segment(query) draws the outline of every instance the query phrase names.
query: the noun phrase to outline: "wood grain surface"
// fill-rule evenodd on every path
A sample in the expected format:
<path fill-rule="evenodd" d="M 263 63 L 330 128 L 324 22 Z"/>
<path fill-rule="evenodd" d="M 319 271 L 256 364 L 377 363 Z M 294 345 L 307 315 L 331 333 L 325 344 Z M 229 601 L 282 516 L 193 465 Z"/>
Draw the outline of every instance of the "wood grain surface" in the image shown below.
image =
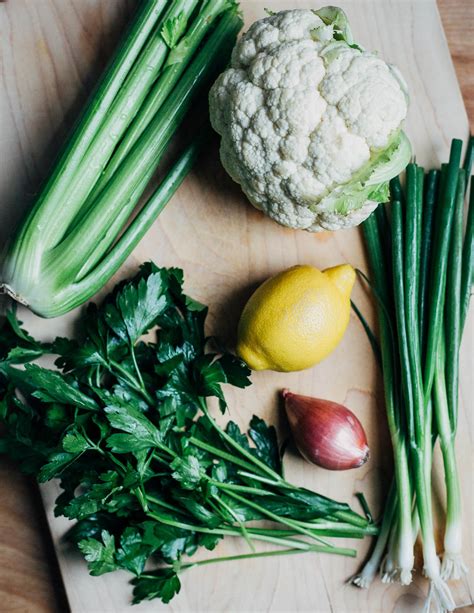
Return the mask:
<path fill-rule="evenodd" d="M 134 3 L 119 0 L 8 0 L 0 5 L 1 59 L 0 104 L 2 124 L 1 132 L 0 241 L 7 238 L 11 221 L 21 215 L 26 195 L 32 193 L 90 86 L 109 54 Z M 42 612 L 67 610 L 60 578 L 48 536 L 36 487 L 17 473 L 14 466 L 4 463 L 0 466 L 0 612 Z M 259 214 L 247 208 L 237 217 L 230 218 L 237 224 L 228 231 L 238 231 L 238 223 L 262 223 L 259 246 L 263 251 L 276 235 L 283 247 L 254 275 L 249 268 L 258 255 L 256 248 L 238 269 L 241 290 L 229 300 L 229 292 L 235 293 L 234 281 L 226 286 L 227 259 L 232 256 L 225 241 L 215 246 L 216 272 L 222 285 L 214 314 L 214 323 L 234 318 L 251 285 L 262 275 L 285 266 L 289 257 L 308 258 L 324 267 L 328 248 L 324 235 L 316 240 L 305 234 L 297 247 L 294 243 L 294 234 L 261 220 Z M 444 0 L 438 4 L 472 126 L 474 122 L 474 77 L 472 67 L 474 59 L 474 3 L 470 0 Z M 179 247 L 174 241 L 183 225 L 188 225 L 186 236 L 192 246 L 197 229 L 201 240 L 212 242 L 202 225 L 192 226 L 193 210 L 185 203 L 190 195 L 195 204 L 200 196 L 209 201 L 216 197 L 210 180 L 205 189 L 194 182 L 177 197 L 183 212 L 181 216 L 168 215 L 151 233 L 156 242 L 165 239 L 170 262 L 176 264 Z M 400 612 L 417 603 L 422 592 L 418 584 L 408 590 L 392 589 L 385 595 L 380 585 L 368 593 L 344 589 L 330 599 L 336 612 L 369 610 L 367 597 L 379 603 L 380 610 L 389 610 L 397 600 Z M 347 400 L 366 421 L 374 411 L 379 392 L 373 371 L 353 382 L 350 372 L 343 371 L 344 387 L 350 390 L 339 399 Z M 289 592 L 293 588 L 291 570 L 301 564 L 293 561 L 266 566 L 265 575 L 256 571 L 253 587 L 258 593 L 259 584 L 271 585 L 274 599 L 280 598 L 279 583 Z M 328 570 L 329 588 L 334 594 L 341 579 L 353 569 L 353 564 L 344 567 L 346 561 L 322 559 L 315 564 L 315 575 L 325 576 L 321 566 Z M 375 480 L 388 475 L 390 460 L 380 448 L 373 451 L 378 460 L 372 474 L 363 472 L 358 475 L 358 486 L 364 488 Z M 224 574 L 213 576 L 210 584 L 203 576 L 198 602 L 202 604 L 202 592 L 206 589 L 221 591 L 224 581 L 232 585 L 239 580 L 239 567 L 227 568 Z M 321 369 L 314 384 L 321 387 L 344 353 L 344 345 L 334 359 Z M 361 257 L 359 244 L 336 243 L 340 254 L 353 261 Z M 327 610 L 328 596 L 321 596 L 318 602 L 294 601 L 300 610 Z M 242 202 L 238 191 L 220 175 L 225 189 L 220 198 Z M 205 262 L 185 262 L 185 268 L 197 270 L 196 283 L 200 282 Z M 209 299 L 211 286 L 192 287 L 197 298 Z M 341 490 L 349 495 L 353 488 L 354 477 L 341 480 Z M 319 473 L 318 487 L 329 492 L 329 476 Z M 276 380 L 271 378 L 258 383 L 267 387 L 267 405 Z M 237 414 L 246 417 L 243 399 L 235 396 Z M 137 250 L 135 261 L 153 255 L 145 246 Z M 95 600 L 96 605 L 83 611 L 106 611 L 107 603 Z M 353 323 L 346 342 L 361 338 Z M 232 601 L 223 599 L 218 610 L 229 610 L 234 606 Z M 178 610 L 193 609 L 192 602 L 186 599 Z M 356 33 L 362 30 L 359 18 L 353 26 Z M 80 589 L 87 591 L 91 584 L 80 581 Z M 294 375 L 294 387 L 306 385 Z M 293 257 L 282 251 L 284 246 L 292 248 Z M 382 491 L 371 497 L 378 505 Z M 325 583 L 316 593 L 328 594 Z M 364 345 L 360 359 L 364 359 L 368 348 Z M 212 207 L 205 210 L 214 216 L 218 213 Z M 208 159 L 206 173 L 214 172 Z M 372 44 L 385 52 L 384 45 Z M 381 423 L 372 432 L 385 428 Z M 114 583 L 110 583 L 110 592 L 115 591 Z M 93 587 L 90 598 L 97 598 Z M 302 478 L 311 480 L 306 471 Z M 54 330 L 50 321 L 47 328 Z"/>

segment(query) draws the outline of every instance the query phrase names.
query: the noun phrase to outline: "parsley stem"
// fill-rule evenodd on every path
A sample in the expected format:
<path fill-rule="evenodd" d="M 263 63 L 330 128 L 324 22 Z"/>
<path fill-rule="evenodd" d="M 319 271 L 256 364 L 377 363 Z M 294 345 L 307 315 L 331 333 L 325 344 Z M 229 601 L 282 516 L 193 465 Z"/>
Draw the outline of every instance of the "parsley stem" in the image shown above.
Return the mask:
<path fill-rule="evenodd" d="M 368 526 L 370 522 L 364 517 L 362 517 L 353 511 L 351 510 L 346 511 L 344 510 L 334 512 L 334 517 L 342 521 L 359 527 L 364 528 Z"/>
<path fill-rule="evenodd" d="M 186 516 L 185 515 L 184 511 L 180 509 L 176 506 L 166 502 L 156 497 L 149 494 L 146 494 L 147 501 L 166 509 L 167 509 L 174 512 L 172 513 L 180 514 L 184 516 Z"/>
<path fill-rule="evenodd" d="M 309 530 L 299 525 L 291 519 L 277 514 L 254 502 L 231 491 L 226 491 L 227 495 L 235 499 L 256 510 L 270 519 L 293 528 L 297 532 L 320 542 L 328 546 L 331 545 L 319 537 Z"/>
<path fill-rule="evenodd" d="M 232 508 L 223 500 L 216 494 L 212 497 L 228 512 L 235 522 L 237 522 L 241 530 L 243 536 L 249 546 L 250 550 L 255 553 L 255 548 L 246 528 L 245 524 L 240 520 L 238 516 Z"/>
<path fill-rule="evenodd" d="M 136 357 L 135 351 L 133 343 L 130 343 L 130 351 L 132 359 L 133 364 L 138 378 L 138 380 L 141 390 L 146 391 L 145 385 L 137 362 Z"/>
<path fill-rule="evenodd" d="M 102 387 L 101 386 L 101 380 L 100 371 L 100 367 L 98 364 L 95 370 L 96 386 L 98 388 Z"/>
<path fill-rule="evenodd" d="M 252 465 L 242 460 L 231 454 L 213 446 L 203 442 L 193 436 L 188 440 L 197 447 L 209 452 L 236 465 L 252 470 L 255 468 Z"/>
<path fill-rule="evenodd" d="M 228 444 L 235 449 L 248 460 L 256 466 L 263 472 L 275 479 L 278 483 L 286 481 L 276 472 L 257 458 L 250 452 L 245 449 L 220 427 L 214 419 L 210 415 L 206 400 L 205 398 L 199 396 L 199 402 L 203 412 L 209 420 L 212 426 Z"/>
<path fill-rule="evenodd" d="M 253 553 L 219 557 L 182 565 L 181 570 L 214 563 L 230 561 L 236 561 L 246 559 L 266 557 L 288 555 L 302 553 L 302 550 L 291 548 L 292 549 L 287 549 Z M 356 553 L 355 550 L 347 548 L 337 548 L 327 547 L 320 545 L 312 545 L 305 551 L 310 552 L 337 554 L 344 555 L 350 557 L 355 557 Z"/>
<path fill-rule="evenodd" d="M 120 470 L 124 474 L 128 473 L 123 463 L 119 460 L 112 454 L 105 451 L 97 444 L 93 442 L 87 434 L 84 428 L 81 428 L 81 433 L 82 435 L 89 445 L 91 450 L 95 451 L 101 455 L 106 457 L 116 465 Z"/>
<path fill-rule="evenodd" d="M 215 513 L 220 516 L 223 521 L 226 522 L 228 521 L 228 514 L 221 508 L 217 502 L 218 497 L 219 498 L 219 502 L 223 501 L 217 495 L 213 495 L 212 498 L 209 498 L 208 503 Z"/>
<path fill-rule="evenodd" d="M 274 479 L 270 479 L 256 474 L 252 472 L 242 471 L 238 470 L 237 473 L 241 476 L 267 484 L 272 485 L 278 485 L 279 488 L 289 489 L 294 490 L 299 488 L 285 481 L 280 481 L 276 482 Z"/>
<path fill-rule="evenodd" d="M 208 482 L 216 487 L 221 489 L 240 492 L 244 493 L 253 494 L 259 496 L 272 496 L 272 493 L 268 491 L 260 489 L 231 483 L 227 483 L 211 479 L 209 479 Z"/>
<path fill-rule="evenodd" d="M 144 385 L 140 385 L 138 381 L 118 363 L 113 360 L 109 360 L 108 364 L 111 368 L 116 370 L 137 392 L 141 394 L 146 401 L 152 406 L 154 406 L 155 402 L 151 395 L 147 391 Z"/>
<path fill-rule="evenodd" d="M 379 527 L 373 524 L 363 527 L 356 526 L 352 524 L 340 522 L 324 521 L 319 524 L 314 522 L 307 522 L 300 520 L 292 520 L 296 523 L 301 526 L 312 530 L 318 533 L 328 536 L 349 536 L 352 538 L 362 538 L 367 535 L 377 535 L 379 532 Z"/>
<path fill-rule="evenodd" d="M 148 511 L 148 504 L 146 495 L 142 488 L 143 487 L 138 487 L 133 490 L 142 508 L 145 513 Z"/>
<path fill-rule="evenodd" d="M 113 455 L 111 454 L 107 454 L 108 459 L 109 459 L 122 471 L 124 475 L 128 472 L 124 464 Z"/>
<path fill-rule="evenodd" d="M 173 526 L 184 530 L 216 535 L 240 537 L 242 536 L 241 530 L 233 527 L 219 528 L 207 528 L 186 523 L 176 521 L 151 511 L 147 511 L 147 516 L 162 524 Z M 255 539 L 283 546 L 289 546 L 306 551 L 310 551 L 313 546 L 306 542 L 297 539 L 276 537 L 256 532 L 252 529 L 248 529 L 248 535 Z M 328 544 L 325 545 L 332 550 L 330 551 L 335 553 L 338 548 Z"/>
<path fill-rule="evenodd" d="M 298 521 L 299 524 L 309 528 L 316 534 L 328 537 L 339 537 L 356 538 L 361 539 L 368 535 L 377 535 L 379 531 L 378 527 L 374 525 L 369 526 L 365 529 L 355 527 L 349 524 L 341 524 L 337 522 L 325 522 L 321 525 L 309 522 L 304 522 Z M 273 534 L 275 536 L 290 536 L 296 534 L 294 530 L 276 529 L 269 529 Z M 268 529 L 262 528 L 252 528 L 253 531 L 264 535 Z"/>

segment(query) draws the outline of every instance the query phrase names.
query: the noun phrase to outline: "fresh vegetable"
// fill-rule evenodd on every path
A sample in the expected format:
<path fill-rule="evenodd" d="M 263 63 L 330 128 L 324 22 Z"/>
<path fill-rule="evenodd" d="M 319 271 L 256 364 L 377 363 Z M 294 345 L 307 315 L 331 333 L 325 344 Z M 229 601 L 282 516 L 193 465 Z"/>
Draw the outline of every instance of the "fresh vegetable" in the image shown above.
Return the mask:
<path fill-rule="evenodd" d="M 462 141 L 453 139 L 449 163 L 442 166 L 441 171 L 430 171 L 427 175 L 416 163 L 407 166 L 405 191 L 396 178 L 392 183 L 391 221 L 381 208 L 364 223 L 363 228 L 371 269 L 371 282 L 378 309 L 382 363 L 388 419 L 394 451 L 395 467 L 395 482 L 388 500 L 377 545 L 362 573 L 353 580 L 365 588 L 374 577 L 387 545 L 388 551 L 382 569 L 386 580 L 400 579 L 404 583 L 410 583 L 413 564 L 413 547 L 417 534 L 421 530 L 425 574 L 430 582 L 428 601 L 443 610 L 452 610 L 455 605 L 445 580 L 461 578 L 467 569 L 462 557 L 461 488 L 458 475 L 455 448 L 458 407 L 458 367 L 460 343 L 472 284 L 473 215 L 474 199 L 472 187 L 464 244 L 462 238 L 464 201 L 474 142 L 470 139 L 464 169 L 460 168 Z M 438 437 L 443 457 L 447 500 L 443 563 L 438 558 L 433 531 L 431 476 L 434 446 Z"/>
<path fill-rule="evenodd" d="M 157 597 L 168 603 L 180 589 L 179 575 L 192 566 L 224 561 L 305 552 L 318 552 L 355 556 L 354 549 L 335 546 L 327 537 L 363 537 L 377 532 L 377 527 L 346 505 L 290 483 L 284 478 L 275 429 L 254 415 L 245 433 L 231 420 L 223 429 L 212 416 L 207 397 L 214 397 L 223 412 L 226 406 L 222 383 L 246 388 L 250 371 L 239 359 L 218 349 L 212 353 L 204 331 L 207 308 L 182 293 L 183 274 L 179 269 L 160 269 L 150 263 L 143 266 L 136 277 L 117 286 L 99 308 L 90 303 L 76 329 L 84 331 L 79 339 L 58 338 L 51 343 L 39 343 L 25 331 L 11 310 L 0 330 L 0 420 L 3 424 L 0 450 L 9 454 L 25 472 L 35 475 L 41 483 L 58 477 L 62 491 L 56 502 L 55 513 L 75 521 L 67 537 L 79 546 L 94 576 L 120 569 L 133 573 L 134 602 Z M 242 555 L 187 561 L 200 548 L 213 550 L 224 536 L 244 538 L 250 550 Z M 45 368 L 32 362 L 42 355 L 56 355 L 56 369 Z M 259 541 L 273 546 L 273 550 L 254 551 Z M 154 328 L 155 340 L 144 342 L 141 337 Z M 261 526 L 254 520 L 271 520 L 271 526 Z"/>
<path fill-rule="evenodd" d="M 369 216 L 379 202 L 387 202 L 389 193 L 389 180 L 404 169 L 411 156 L 410 145 L 400 126 L 406 116 L 408 100 L 406 85 L 397 69 L 383 61 L 378 55 L 364 50 L 354 42 L 346 15 L 337 7 L 326 7 L 319 10 L 291 10 L 275 13 L 254 23 L 239 41 L 233 52 L 231 66 L 217 80 L 210 92 L 210 116 L 213 127 L 221 136 L 221 160 L 229 175 L 240 185 L 252 204 L 282 225 L 311 231 L 332 230 L 358 225 Z"/>
<path fill-rule="evenodd" d="M 298 371 L 310 367 L 322 360 L 334 350 L 341 340 L 349 323 L 350 311 L 350 295 L 355 279 L 355 273 L 352 267 L 346 264 L 327 269 L 322 272 L 311 266 L 295 266 L 272 277 L 263 283 L 250 298 L 243 311 L 238 326 L 237 354 L 254 370 Z"/>
<path fill-rule="evenodd" d="M 319 399 L 292 393 L 285 389 L 282 393 L 286 412 L 295 444 L 305 459 L 321 467 L 331 470 L 345 470 L 362 466 L 369 459 L 369 449 L 365 432 L 361 423 L 352 411 L 340 404 L 331 401 Z"/>
<path fill-rule="evenodd" d="M 0 289 L 42 316 L 51 317 L 60 315 L 83 303 L 103 286 L 128 256 L 190 170 L 204 138 L 194 135 L 174 166 L 128 228 L 123 232 L 171 139 L 199 94 L 203 93 L 218 73 L 226 64 L 242 22 L 234 0 L 143 0 L 135 20 L 77 124 L 54 169 L 12 242 L 0 271 Z M 199 132 L 206 132 L 206 110 L 203 106 L 196 119 Z"/>

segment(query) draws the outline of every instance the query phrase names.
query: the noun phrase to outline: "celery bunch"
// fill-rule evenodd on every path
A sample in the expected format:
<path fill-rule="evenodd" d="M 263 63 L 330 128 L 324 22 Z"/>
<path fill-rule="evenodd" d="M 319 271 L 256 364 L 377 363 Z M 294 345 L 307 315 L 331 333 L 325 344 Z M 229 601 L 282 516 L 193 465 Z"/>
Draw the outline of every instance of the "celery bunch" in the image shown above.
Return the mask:
<path fill-rule="evenodd" d="M 134 21 L 76 125 L 55 167 L 9 248 L 1 267 L 0 289 L 45 318 L 59 316 L 83 303 L 101 288 L 120 266 L 146 232 L 191 168 L 202 143 L 202 136 L 193 138 L 157 189 L 124 232 L 130 218 L 176 130 L 199 95 L 207 97 L 206 89 L 227 63 L 242 23 L 237 4 L 231 0 L 144 0 Z"/>

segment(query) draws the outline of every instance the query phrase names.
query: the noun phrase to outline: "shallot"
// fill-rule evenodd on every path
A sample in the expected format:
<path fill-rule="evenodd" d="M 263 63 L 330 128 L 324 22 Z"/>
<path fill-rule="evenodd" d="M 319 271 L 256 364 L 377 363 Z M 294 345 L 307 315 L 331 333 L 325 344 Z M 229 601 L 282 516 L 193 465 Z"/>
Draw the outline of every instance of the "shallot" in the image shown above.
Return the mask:
<path fill-rule="evenodd" d="M 331 401 L 295 394 L 286 389 L 281 392 L 284 399 L 286 412 L 296 446 L 305 459 L 317 465 L 330 470 L 345 470 L 362 466 L 369 459 L 369 449 L 365 432 L 361 423 L 354 413 L 344 406 Z"/>

